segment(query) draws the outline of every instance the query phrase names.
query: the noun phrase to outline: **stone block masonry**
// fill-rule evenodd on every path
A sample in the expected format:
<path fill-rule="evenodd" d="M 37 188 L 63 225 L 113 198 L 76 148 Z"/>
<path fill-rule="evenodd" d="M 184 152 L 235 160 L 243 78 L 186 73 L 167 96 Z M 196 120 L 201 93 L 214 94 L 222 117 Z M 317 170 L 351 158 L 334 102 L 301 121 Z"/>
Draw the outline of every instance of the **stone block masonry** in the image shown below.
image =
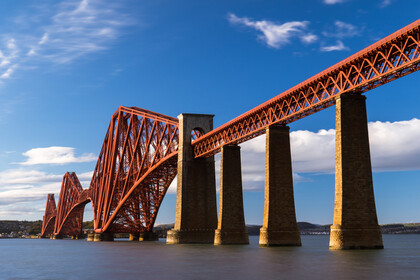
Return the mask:
<path fill-rule="evenodd" d="M 294 201 L 291 156 L 290 147 L 289 126 L 274 125 L 266 128 L 266 146 L 265 181 L 265 192 L 264 215 L 263 226 L 260 230 L 260 237 L 259 242 L 260 246 L 301 246 L 301 242 L 300 233 L 297 225 L 296 218 Z"/>
<path fill-rule="evenodd" d="M 330 249 L 368 249 L 383 248 L 382 238 L 377 219 L 372 178 L 372 174 L 367 124 L 366 103 L 366 97 L 361 95 L 352 94 L 339 96 L 336 101 L 336 141 L 335 170 L 335 196 L 334 219 L 331 229 L 330 240 Z"/>
<path fill-rule="evenodd" d="M 222 147 L 221 152 L 221 161 L 219 213 L 218 227 L 215 232 L 214 243 L 215 245 L 238 244 L 249 244 L 248 233 L 246 229 L 245 223 L 243 203 L 241 166 L 240 147 L 237 145 L 227 145 Z"/>

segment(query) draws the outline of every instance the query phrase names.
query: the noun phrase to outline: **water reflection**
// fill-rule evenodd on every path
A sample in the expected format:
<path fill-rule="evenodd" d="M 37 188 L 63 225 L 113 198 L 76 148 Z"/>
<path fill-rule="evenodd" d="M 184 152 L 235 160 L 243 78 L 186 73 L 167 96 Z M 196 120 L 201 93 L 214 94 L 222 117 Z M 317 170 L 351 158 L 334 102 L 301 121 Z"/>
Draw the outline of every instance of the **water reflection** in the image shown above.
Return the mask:
<path fill-rule="evenodd" d="M 199 245 L 166 245 L 164 239 L 157 242 L 87 242 L 83 240 L 0 240 L 0 279 L 174 279 L 304 279 L 386 279 L 417 278 L 420 273 L 420 235 L 384 235 L 385 250 L 340 251 L 328 249 L 328 236 L 302 236 L 303 247 L 286 247 L 258 248 L 258 237 L 250 237 L 251 245 L 227 246 Z"/>

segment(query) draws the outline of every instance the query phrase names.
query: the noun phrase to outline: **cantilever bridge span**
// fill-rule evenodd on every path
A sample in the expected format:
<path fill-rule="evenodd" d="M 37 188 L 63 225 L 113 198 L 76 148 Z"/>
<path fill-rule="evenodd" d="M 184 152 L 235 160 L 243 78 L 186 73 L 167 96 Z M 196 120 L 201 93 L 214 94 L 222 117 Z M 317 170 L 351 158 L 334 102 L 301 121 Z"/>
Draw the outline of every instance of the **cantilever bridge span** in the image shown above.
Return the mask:
<path fill-rule="evenodd" d="M 267 133 L 266 160 L 266 197 L 263 226 L 260 236 L 260 245 L 300 245 L 296 224 L 291 177 L 290 148 L 287 124 L 336 104 L 337 109 L 336 164 L 336 203 L 330 243 L 331 248 L 382 248 L 382 241 L 378 228 L 374 201 L 366 121 L 366 112 L 363 93 L 416 71 L 420 69 L 420 19 L 411 24 L 260 105 L 246 113 L 213 130 L 211 115 L 181 114 L 178 119 L 135 107 L 121 107 L 113 114 L 88 190 L 82 190 L 75 173 L 65 173 L 57 209 L 53 194 L 48 197 L 41 235 L 75 235 L 80 233 L 84 205 L 92 200 L 94 216 L 94 229 L 97 234 L 114 233 L 151 233 L 162 200 L 172 180 L 178 174 L 177 212 L 174 230 L 168 232 L 168 243 L 212 242 L 216 244 L 247 243 L 247 236 L 244 230 L 239 150 L 237 145 L 262 134 Z M 222 152 L 221 193 L 219 219 L 217 224 L 214 184 L 214 165 L 213 154 Z M 358 166 L 362 179 L 349 176 L 352 172 L 351 167 Z M 353 209 L 347 209 L 361 194 L 365 199 Z M 279 160 L 284 171 L 280 171 L 273 162 Z M 358 159 L 348 158 L 348 154 L 358 154 Z M 235 218 L 228 211 L 235 213 Z"/>

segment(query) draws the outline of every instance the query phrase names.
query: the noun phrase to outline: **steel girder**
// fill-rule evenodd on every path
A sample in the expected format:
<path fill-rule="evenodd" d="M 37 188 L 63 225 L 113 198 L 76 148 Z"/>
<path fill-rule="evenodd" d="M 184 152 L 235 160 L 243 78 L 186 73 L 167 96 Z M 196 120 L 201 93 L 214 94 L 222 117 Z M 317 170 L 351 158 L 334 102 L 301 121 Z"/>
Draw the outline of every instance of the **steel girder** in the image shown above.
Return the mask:
<path fill-rule="evenodd" d="M 192 142 L 195 157 L 206 157 L 219 152 L 222 146 L 229 144 L 238 144 L 265 133 L 265 128 L 276 123 L 287 124 L 334 105 L 336 97 L 342 94 L 362 93 L 416 71 L 420 69 L 420 19 L 413 23 L 342 61 L 307 80 L 273 98 Z"/>

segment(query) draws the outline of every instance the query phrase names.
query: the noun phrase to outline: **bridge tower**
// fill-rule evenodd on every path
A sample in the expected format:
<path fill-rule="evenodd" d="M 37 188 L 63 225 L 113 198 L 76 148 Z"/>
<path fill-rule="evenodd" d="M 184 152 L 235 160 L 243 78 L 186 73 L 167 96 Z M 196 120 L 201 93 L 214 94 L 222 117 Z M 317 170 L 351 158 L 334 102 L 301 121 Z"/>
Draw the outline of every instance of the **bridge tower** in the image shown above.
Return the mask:
<path fill-rule="evenodd" d="M 199 131 L 203 134 L 213 130 L 213 119 L 214 115 L 190 114 L 182 114 L 178 116 L 179 122 L 179 137 L 178 154 L 177 177 L 177 197 L 175 223 L 174 228 L 167 233 L 167 244 L 188 243 L 214 243 L 214 234 L 217 224 L 216 194 L 215 177 L 215 167 L 214 156 L 203 158 L 194 158 L 193 147 L 191 146 L 192 130 Z"/>

